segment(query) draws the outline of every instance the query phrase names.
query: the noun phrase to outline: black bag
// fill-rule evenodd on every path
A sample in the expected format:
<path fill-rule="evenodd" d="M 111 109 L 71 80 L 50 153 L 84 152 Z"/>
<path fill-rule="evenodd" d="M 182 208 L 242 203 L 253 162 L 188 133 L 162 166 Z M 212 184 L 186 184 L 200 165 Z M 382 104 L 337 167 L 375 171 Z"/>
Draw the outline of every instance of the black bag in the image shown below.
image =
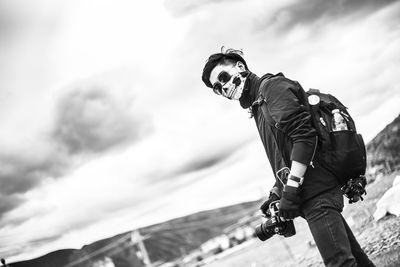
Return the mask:
<path fill-rule="evenodd" d="M 361 134 L 357 133 L 354 121 L 348 112 L 346 107 L 336 98 L 329 94 L 322 93 L 317 89 L 311 89 L 306 92 L 300 87 L 300 91 L 294 92 L 301 103 L 309 109 L 314 125 L 318 134 L 318 144 L 314 160 L 335 175 L 341 185 L 346 184 L 350 179 L 354 179 L 366 173 L 366 148 Z M 333 131 L 332 127 L 333 121 L 333 117 L 332 110 L 339 109 L 340 113 L 345 120 L 347 125 L 348 130 Z M 253 105 L 260 105 L 266 120 L 269 124 L 278 128 L 277 124 L 269 114 L 264 97 L 260 95 Z"/>
<path fill-rule="evenodd" d="M 311 89 L 305 93 L 308 99 L 307 107 L 308 105 L 313 121 L 314 125 L 318 133 L 319 138 L 318 147 L 316 155 L 316 160 L 324 167 L 333 173 L 338 179 L 342 185 L 351 179 L 359 177 L 361 175 L 365 175 L 366 167 L 366 148 L 361 134 L 357 133 L 354 121 L 348 112 L 346 107 L 336 98 L 329 94 L 322 93 L 316 89 Z M 347 126 L 347 130 L 333 131 L 332 127 L 333 123 L 333 115 L 331 110 L 338 109 L 341 115 L 345 120 Z"/>

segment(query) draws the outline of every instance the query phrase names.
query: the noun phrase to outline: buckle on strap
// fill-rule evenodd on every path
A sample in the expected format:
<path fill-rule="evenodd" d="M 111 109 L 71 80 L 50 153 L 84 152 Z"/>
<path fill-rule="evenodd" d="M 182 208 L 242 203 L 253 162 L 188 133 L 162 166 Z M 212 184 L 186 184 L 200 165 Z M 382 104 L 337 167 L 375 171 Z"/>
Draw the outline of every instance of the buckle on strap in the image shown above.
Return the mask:
<path fill-rule="evenodd" d="M 252 103 L 251 107 L 258 105 L 259 105 L 266 100 L 265 99 L 261 94 L 260 96 L 258 96 L 257 100 L 256 100 Z"/>
<path fill-rule="evenodd" d="M 265 98 L 261 95 L 257 98 L 258 99 L 254 101 L 249 108 L 250 117 L 248 118 L 252 118 L 254 117 L 253 108 L 255 106 L 260 106 L 265 100 Z"/>

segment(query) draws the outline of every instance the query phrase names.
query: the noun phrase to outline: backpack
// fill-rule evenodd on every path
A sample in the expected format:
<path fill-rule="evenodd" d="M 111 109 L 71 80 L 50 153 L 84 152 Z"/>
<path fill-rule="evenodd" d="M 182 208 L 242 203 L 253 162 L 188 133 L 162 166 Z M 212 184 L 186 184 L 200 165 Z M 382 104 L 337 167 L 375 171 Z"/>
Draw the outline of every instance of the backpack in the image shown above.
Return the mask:
<path fill-rule="evenodd" d="M 362 135 L 357 132 L 354 120 L 348 112 L 347 107 L 342 104 L 337 98 L 329 94 L 322 93 L 317 89 L 311 89 L 306 92 L 308 103 L 304 103 L 309 109 L 313 122 L 315 128 L 318 134 L 319 142 L 316 157 L 320 164 L 335 175 L 342 185 L 353 179 L 365 174 L 366 170 L 366 147 Z M 346 124 L 348 130 L 342 130 L 334 131 L 332 128 L 334 124 L 334 117 L 332 111 L 338 109 Z"/>
<path fill-rule="evenodd" d="M 326 169 L 335 175 L 341 185 L 345 185 L 350 179 L 354 179 L 366 174 L 366 148 L 361 134 L 357 133 L 354 121 L 348 112 L 346 107 L 335 97 L 329 94 L 322 93 L 317 89 L 311 89 L 305 92 L 300 85 L 300 92 L 296 95 L 301 103 L 308 109 L 311 115 L 313 124 L 317 132 L 318 138 L 318 144 L 315 156 L 315 160 Z M 331 110 L 338 109 L 341 115 L 345 120 L 347 126 L 347 130 L 333 131 L 332 127 L 333 123 L 333 115 Z M 260 106 L 267 122 L 271 125 L 279 129 L 278 125 L 269 114 L 264 98 L 261 94 L 258 99 L 253 104 L 261 105 Z"/>

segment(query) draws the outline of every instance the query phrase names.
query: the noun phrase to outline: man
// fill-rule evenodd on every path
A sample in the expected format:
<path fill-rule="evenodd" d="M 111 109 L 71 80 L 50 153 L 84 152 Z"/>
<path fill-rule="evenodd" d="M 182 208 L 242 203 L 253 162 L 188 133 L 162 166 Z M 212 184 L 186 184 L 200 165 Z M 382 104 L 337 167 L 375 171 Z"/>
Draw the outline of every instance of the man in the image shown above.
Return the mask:
<path fill-rule="evenodd" d="M 261 206 L 261 210 L 265 213 L 270 202 L 280 199 L 279 216 L 285 219 L 292 219 L 298 216 L 305 218 L 324 262 L 326 266 L 374 266 L 362 249 L 341 214 L 343 207 L 343 198 L 337 178 L 318 163 L 317 143 L 318 139 L 316 131 L 312 124 L 311 116 L 306 107 L 301 101 L 303 91 L 299 83 L 288 79 L 281 72 L 275 75 L 269 74 L 259 77 L 250 71 L 241 51 L 229 49 L 210 56 L 203 69 L 202 78 L 203 82 L 217 94 L 232 100 L 238 100 L 243 109 L 249 108 L 255 120 L 260 136 L 273 171 L 276 173 L 285 168 L 291 168 L 286 182 L 278 179 L 270 192 L 269 199 Z M 267 112 L 263 113 L 260 101 L 265 101 L 267 105 Z"/>

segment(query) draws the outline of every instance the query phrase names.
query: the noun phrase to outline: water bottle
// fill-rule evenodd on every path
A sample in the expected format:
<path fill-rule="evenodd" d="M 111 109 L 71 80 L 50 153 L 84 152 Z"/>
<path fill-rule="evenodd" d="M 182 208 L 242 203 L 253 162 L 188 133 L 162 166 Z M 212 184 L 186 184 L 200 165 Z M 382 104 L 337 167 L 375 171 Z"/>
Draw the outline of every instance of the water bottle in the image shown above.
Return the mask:
<path fill-rule="evenodd" d="M 332 110 L 333 117 L 332 126 L 332 131 L 339 131 L 348 130 L 348 128 L 346 122 L 344 118 L 340 113 L 339 109 L 336 109 Z"/>

